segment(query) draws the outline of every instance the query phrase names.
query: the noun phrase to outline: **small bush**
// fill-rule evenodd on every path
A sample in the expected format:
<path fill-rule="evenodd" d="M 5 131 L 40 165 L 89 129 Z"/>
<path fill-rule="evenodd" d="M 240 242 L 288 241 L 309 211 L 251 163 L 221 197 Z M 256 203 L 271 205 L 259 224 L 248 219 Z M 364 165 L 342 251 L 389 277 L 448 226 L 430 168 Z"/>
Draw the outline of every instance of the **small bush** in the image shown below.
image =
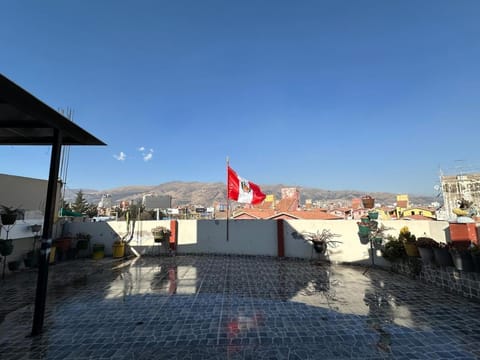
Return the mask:
<path fill-rule="evenodd" d="M 417 247 L 424 248 L 438 248 L 439 246 L 438 242 L 431 238 L 427 237 L 419 237 L 416 242 Z"/>
<path fill-rule="evenodd" d="M 403 226 L 400 231 L 399 238 L 397 239 L 403 243 L 416 243 L 416 239 L 415 235 L 411 234 L 408 227 L 407 226 Z"/>
<path fill-rule="evenodd" d="M 392 238 L 393 237 L 388 237 L 386 242 L 382 251 L 382 257 L 391 262 L 393 262 L 402 259 L 406 257 L 405 246 L 404 248 L 404 243 L 398 239 Z"/>

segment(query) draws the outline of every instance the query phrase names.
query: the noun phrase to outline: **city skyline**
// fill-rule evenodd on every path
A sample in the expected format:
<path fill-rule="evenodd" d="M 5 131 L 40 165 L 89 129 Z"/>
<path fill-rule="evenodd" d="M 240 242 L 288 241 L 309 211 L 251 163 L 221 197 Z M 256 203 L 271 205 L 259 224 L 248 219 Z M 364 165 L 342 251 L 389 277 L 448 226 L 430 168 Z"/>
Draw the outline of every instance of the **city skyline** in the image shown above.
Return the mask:
<path fill-rule="evenodd" d="M 334 190 L 401 193 L 435 196 L 441 170 L 451 173 L 480 169 L 476 153 L 480 108 L 477 99 L 480 88 L 480 70 L 476 64 L 480 54 L 479 3 L 470 0 L 461 3 L 429 1 L 420 3 L 302 1 L 294 5 L 283 1 L 228 3 L 217 1 L 170 3 L 142 1 L 134 3 L 106 1 L 98 4 L 59 4 L 27 2 L 8 2 L 0 16 L 3 53 L 0 59 L 0 72 L 54 109 L 71 110 L 78 125 L 107 143 L 106 147 L 71 147 L 66 181 L 70 188 L 104 190 L 127 185 L 154 185 L 173 181 L 226 182 L 226 156 L 237 173 L 258 184 L 278 184 Z M 37 178 L 48 178 L 49 147 L 0 146 L 1 173 Z"/>

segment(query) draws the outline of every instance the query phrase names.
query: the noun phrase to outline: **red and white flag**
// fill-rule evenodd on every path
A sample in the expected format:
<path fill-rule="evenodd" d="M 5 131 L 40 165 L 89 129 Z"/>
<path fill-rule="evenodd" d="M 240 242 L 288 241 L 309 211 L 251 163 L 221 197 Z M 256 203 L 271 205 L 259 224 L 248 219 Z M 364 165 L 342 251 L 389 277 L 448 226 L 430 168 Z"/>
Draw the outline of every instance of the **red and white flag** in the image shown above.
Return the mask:
<path fill-rule="evenodd" d="M 259 186 L 237 175 L 235 171 L 228 166 L 228 198 L 235 201 L 242 203 L 256 204 L 260 203 L 264 200 L 266 196 L 261 190 Z"/>

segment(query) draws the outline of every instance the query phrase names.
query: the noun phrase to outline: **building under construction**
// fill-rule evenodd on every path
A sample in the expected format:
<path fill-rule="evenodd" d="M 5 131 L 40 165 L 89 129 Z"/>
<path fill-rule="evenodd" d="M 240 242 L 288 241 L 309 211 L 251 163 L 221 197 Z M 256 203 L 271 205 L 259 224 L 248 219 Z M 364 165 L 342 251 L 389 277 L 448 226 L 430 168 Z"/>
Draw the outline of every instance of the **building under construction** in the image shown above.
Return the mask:
<path fill-rule="evenodd" d="M 453 219 L 456 217 L 453 210 L 468 204 L 468 208 L 470 212 L 470 215 L 478 215 L 473 212 L 480 210 L 480 173 L 470 173 L 472 174 L 467 174 L 443 176 L 440 177 L 444 203 L 444 207 L 446 214 L 449 219 Z"/>

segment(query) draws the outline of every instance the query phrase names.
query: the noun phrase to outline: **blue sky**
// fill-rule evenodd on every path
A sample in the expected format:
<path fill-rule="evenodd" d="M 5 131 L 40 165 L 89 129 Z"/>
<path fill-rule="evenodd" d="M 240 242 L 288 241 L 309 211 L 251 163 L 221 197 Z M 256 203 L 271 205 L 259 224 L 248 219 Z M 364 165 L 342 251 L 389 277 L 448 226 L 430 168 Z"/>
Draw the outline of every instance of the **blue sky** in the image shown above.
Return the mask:
<path fill-rule="evenodd" d="M 75 122 L 108 144 L 104 147 L 71 147 L 67 181 L 68 187 L 103 190 L 124 185 L 153 185 L 171 181 L 226 182 L 225 160 L 230 156 L 230 165 L 242 176 L 259 184 L 283 184 L 338 190 L 354 190 L 434 195 L 440 167 L 450 172 L 461 166 L 479 168 L 478 148 L 480 129 L 480 1 L 382 1 L 226 1 L 15 1 L 4 2 L 0 14 L 0 72 L 55 109 L 73 109 Z M 31 177 L 48 178 L 49 147 L 0 146 L 0 172 Z"/>

